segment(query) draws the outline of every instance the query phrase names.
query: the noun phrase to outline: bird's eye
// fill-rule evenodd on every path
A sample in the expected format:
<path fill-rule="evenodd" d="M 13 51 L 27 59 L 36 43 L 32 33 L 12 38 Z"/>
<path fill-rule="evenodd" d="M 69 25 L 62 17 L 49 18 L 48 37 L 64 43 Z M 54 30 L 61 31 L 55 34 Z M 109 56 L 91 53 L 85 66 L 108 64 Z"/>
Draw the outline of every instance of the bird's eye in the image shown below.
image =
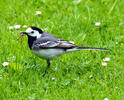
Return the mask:
<path fill-rule="evenodd" d="M 34 33 L 34 31 L 30 32 L 33 33 Z"/>

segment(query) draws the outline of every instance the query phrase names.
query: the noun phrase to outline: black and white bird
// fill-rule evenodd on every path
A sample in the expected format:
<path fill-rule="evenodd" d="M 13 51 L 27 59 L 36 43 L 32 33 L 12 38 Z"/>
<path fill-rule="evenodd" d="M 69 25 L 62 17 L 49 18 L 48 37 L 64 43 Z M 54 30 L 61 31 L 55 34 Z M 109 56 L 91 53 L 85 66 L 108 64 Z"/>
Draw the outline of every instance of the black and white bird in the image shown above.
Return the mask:
<path fill-rule="evenodd" d="M 44 77 L 47 71 L 47 70 L 50 66 L 50 60 L 58 57 L 63 54 L 74 51 L 81 50 L 89 49 L 90 50 L 109 50 L 107 49 L 102 48 L 86 47 L 80 47 L 72 43 L 56 37 L 46 32 L 44 32 L 40 29 L 36 27 L 30 27 L 24 32 L 19 32 L 21 33 L 18 39 L 24 34 L 26 34 L 28 37 L 28 42 L 30 50 L 35 54 L 41 58 L 46 59 L 47 61 L 47 67 L 44 74 L 43 73 L 43 77 Z"/>

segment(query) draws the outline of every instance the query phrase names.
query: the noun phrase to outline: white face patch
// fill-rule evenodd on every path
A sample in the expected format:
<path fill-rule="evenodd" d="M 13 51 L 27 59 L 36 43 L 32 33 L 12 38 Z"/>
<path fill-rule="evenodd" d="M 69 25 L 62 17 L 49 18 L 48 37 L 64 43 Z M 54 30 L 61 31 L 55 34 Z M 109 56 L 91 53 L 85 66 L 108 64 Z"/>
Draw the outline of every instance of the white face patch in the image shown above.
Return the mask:
<path fill-rule="evenodd" d="M 40 32 L 32 29 L 33 28 L 28 28 L 26 31 L 26 33 L 30 36 L 40 38 L 42 34 L 38 33 Z"/>

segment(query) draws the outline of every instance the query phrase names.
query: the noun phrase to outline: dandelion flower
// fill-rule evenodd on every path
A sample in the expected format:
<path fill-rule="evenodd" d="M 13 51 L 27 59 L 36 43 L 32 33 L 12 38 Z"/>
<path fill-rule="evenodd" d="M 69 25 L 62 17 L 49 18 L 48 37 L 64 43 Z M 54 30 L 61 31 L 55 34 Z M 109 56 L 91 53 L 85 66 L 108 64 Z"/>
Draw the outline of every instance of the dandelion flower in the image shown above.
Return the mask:
<path fill-rule="evenodd" d="M 102 24 L 100 22 L 96 22 L 95 25 L 96 26 L 100 26 Z"/>
<path fill-rule="evenodd" d="M 15 25 L 14 28 L 16 29 L 20 29 L 21 25 Z"/>
<path fill-rule="evenodd" d="M 5 67 L 9 65 L 9 62 L 4 62 L 2 65 Z"/>

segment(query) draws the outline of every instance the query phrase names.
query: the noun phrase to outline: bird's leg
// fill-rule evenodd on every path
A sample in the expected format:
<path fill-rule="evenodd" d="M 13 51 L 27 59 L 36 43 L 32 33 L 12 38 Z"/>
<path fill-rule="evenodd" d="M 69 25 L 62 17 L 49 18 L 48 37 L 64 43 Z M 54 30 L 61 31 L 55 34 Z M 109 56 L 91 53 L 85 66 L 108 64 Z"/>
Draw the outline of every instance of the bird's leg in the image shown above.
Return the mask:
<path fill-rule="evenodd" d="M 50 66 L 50 60 L 48 58 L 47 63 L 47 67 L 44 74 L 43 73 L 43 77 L 44 77 L 47 71 L 47 70 Z"/>

